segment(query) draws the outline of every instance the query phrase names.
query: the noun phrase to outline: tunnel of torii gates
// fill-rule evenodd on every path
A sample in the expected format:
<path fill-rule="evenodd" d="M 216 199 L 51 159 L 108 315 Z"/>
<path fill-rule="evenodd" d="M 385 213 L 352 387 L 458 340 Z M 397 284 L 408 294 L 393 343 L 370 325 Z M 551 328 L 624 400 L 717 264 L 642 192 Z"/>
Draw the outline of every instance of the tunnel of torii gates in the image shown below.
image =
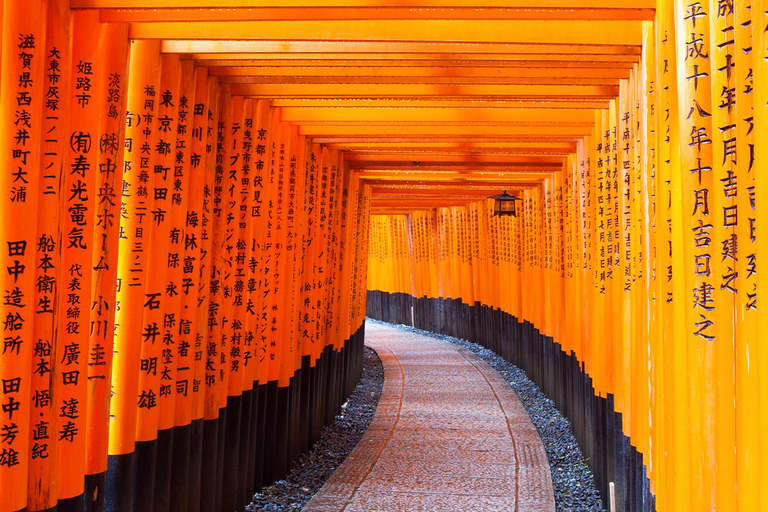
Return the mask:
<path fill-rule="evenodd" d="M 2 337 L 0 413 L 0 510 L 210 511 L 243 509 L 254 490 L 279 478 L 336 414 L 361 373 L 364 315 L 479 341 L 525 369 L 570 418 L 604 497 L 614 482 L 619 510 L 695 511 L 768 511 L 768 315 L 758 315 L 757 296 L 768 284 L 756 265 L 767 258 L 768 203 L 758 192 L 768 190 L 768 0 L 590 0 L 455 0 L 411 1 L 319 0 L 306 7 L 297 0 L 192 0 L 3 0 L 0 67 L 0 244 Z M 493 217 L 489 197 L 506 189 L 521 198 L 515 216 Z"/>

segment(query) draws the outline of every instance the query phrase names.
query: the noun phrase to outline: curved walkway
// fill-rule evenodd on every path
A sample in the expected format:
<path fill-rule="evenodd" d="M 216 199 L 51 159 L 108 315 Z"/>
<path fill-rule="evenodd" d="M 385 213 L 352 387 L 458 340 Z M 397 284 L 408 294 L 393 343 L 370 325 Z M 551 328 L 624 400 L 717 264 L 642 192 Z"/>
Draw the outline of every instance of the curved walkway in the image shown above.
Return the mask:
<path fill-rule="evenodd" d="M 367 324 L 365 343 L 375 349 L 383 363 L 385 378 L 382 394 L 373 422 L 359 444 L 304 509 L 308 511 L 467 511 L 555 511 L 550 471 L 543 445 L 525 410 L 508 384 L 486 363 L 470 352 L 448 343 L 386 326 Z"/>

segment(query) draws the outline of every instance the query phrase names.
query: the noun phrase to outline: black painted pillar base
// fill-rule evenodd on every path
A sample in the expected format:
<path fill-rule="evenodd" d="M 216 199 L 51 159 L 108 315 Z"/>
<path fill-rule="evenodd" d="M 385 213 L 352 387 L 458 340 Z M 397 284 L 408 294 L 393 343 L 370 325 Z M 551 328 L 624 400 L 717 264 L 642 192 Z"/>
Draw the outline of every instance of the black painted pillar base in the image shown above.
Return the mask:
<path fill-rule="evenodd" d="M 104 512 L 105 508 L 106 488 L 106 483 L 107 473 L 103 472 L 92 475 L 86 475 L 85 480 L 85 487 L 84 496 L 85 500 L 84 507 L 85 512 Z"/>
<path fill-rule="evenodd" d="M 59 500 L 56 508 L 57 512 L 82 512 L 85 508 L 86 505 L 85 494 L 66 499 Z"/>
<path fill-rule="evenodd" d="M 106 510 L 110 512 L 131 512 L 132 508 L 132 493 L 134 482 L 135 454 L 131 453 L 119 455 L 109 455 L 108 460 L 106 504 Z"/>
<path fill-rule="evenodd" d="M 172 499 L 171 488 L 173 456 L 175 429 L 171 428 L 158 431 L 156 446 L 156 464 L 154 507 L 154 512 L 170 512 L 171 503 Z"/>
<path fill-rule="evenodd" d="M 135 448 L 136 462 L 135 469 L 135 485 L 133 491 L 133 504 L 134 510 L 152 510 L 154 505 L 155 488 L 156 478 L 157 440 L 137 442 Z"/>
<path fill-rule="evenodd" d="M 265 484 L 265 466 L 266 454 L 265 450 L 267 423 L 268 384 L 260 384 L 256 389 L 257 398 L 255 402 L 256 408 L 256 431 L 254 451 L 254 466 L 252 479 L 254 492 L 258 492 Z"/>
<path fill-rule="evenodd" d="M 243 396 L 228 396 L 226 405 L 227 417 L 226 427 L 224 431 L 224 444 L 222 474 L 221 511 L 234 511 L 237 507 L 238 488 L 240 467 L 239 460 L 241 419 Z"/>
<path fill-rule="evenodd" d="M 216 499 L 217 466 L 218 458 L 219 418 L 204 420 L 203 424 L 202 453 L 200 488 L 200 512 L 217 512 L 219 508 L 219 504 Z"/>
<path fill-rule="evenodd" d="M 205 420 L 199 419 L 191 422 L 190 429 L 189 475 L 187 485 L 187 508 L 188 512 L 200 512 L 201 506 L 203 453 L 205 433 Z M 183 509 L 177 509 L 181 512 Z"/>
<path fill-rule="evenodd" d="M 189 504 L 188 487 L 191 469 L 191 458 L 192 424 L 184 426 L 178 426 L 173 429 L 173 454 L 171 466 L 170 494 L 171 498 L 169 511 L 173 512 L 184 512 L 189 510 Z"/>
<path fill-rule="evenodd" d="M 278 386 L 277 381 L 260 384 L 238 396 L 228 397 L 217 418 L 208 420 L 198 419 L 187 425 L 159 431 L 157 440 L 136 443 L 133 453 L 108 457 L 108 472 L 85 477 L 84 495 L 60 502 L 55 510 L 70 512 L 217 512 L 243 509 L 251 500 L 254 493 L 286 475 L 291 464 L 316 441 L 322 428 L 334 419 L 362 372 L 362 346 L 364 333 L 362 327 L 345 341 L 341 352 L 327 346 L 313 367 L 309 356 L 302 357 L 301 366 L 290 379 L 287 386 Z"/>

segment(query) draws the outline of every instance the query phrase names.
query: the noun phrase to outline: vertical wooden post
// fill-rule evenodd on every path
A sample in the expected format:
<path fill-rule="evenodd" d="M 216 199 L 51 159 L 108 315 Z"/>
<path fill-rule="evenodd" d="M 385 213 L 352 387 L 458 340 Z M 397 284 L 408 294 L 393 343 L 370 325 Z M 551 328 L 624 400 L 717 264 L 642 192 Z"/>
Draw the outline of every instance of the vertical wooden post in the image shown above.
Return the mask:
<path fill-rule="evenodd" d="M 755 121 L 754 114 L 755 87 L 754 74 L 755 47 L 753 37 L 754 29 L 763 30 L 753 18 L 754 13 L 762 12 L 751 8 L 752 2 L 735 2 L 736 10 L 734 17 L 735 89 L 737 95 L 734 115 L 736 127 L 737 146 L 736 150 L 737 200 L 739 219 L 735 234 L 738 245 L 737 263 L 738 281 L 738 293 L 735 305 L 736 330 L 735 337 L 735 348 L 736 378 L 735 384 L 736 474 L 735 481 L 737 510 L 742 511 L 757 503 L 760 492 L 758 446 L 761 435 L 750 405 L 758 402 L 758 367 L 750 362 L 757 358 L 757 274 L 756 269 L 757 245 L 750 219 L 755 219 L 756 201 Z"/>
<path fill-rule="evenodd" d="M 680 103 L 678 114 L 681 138 L 682 212 L 683 218 L 692 220 L 683 223 L 684 259 L 689 262 L 684 275 L 685 288 L 684 302 L 694 306 L 686 309 L 686 337 L 689 356 L 689 393 L 686 402 L 690 410 L 690 421 L 699 427 L 688 432 L 691 473 L 690 497 L 692 509 L 700 510 L 714 507 L 714 479 L 717 470 L 714 465 L 715 413 L 714 389 L 707 384 L 707 376 L 712 374 L 714 361 L 714 342 L 716 338 L 714 276 L 707 266 L 715 242 L 713 228 L 720 220 L 711 203 L 713 187 L 713 135 L 711 86 L 713 73 L 708 54 L 700 53 L 710 47 L 709 5 L 686 6 L 675 4 L 675 24 L 681 28 L 674 34 L 678 56 L 688 56 L 688 37 L 694 33 L 699 35 L 702 46 L 695 48 L 692 54 L 678 63 L 678 92 Z M 696 11 L 692 17 L 689 8 Z"/>
<path fill-rule="evenodd" d="M 191 138 L 192 109 L 195 99 L 196 80 L 193 61 L 179 61 L 176 56 L 162 55 L 163 76 L 161 80 L 161 101 L 159 108 L 158 129 L 166 145 L 162 146 L 162 172 L 167 174 L 166 204 L 167 208 L 167 253 L 162 265 L 167 268 L 163 284 L 164 308 L 162 312 L 162 352 L 157 364 L 160 376 L 158 395 L 159 418 L 157 435 L 156 482 L 154 505 L 156 511 L 169 511 L 176 498 L 173 492 L 173 464 L 178 455 L 185 459 L 188 455 L 177 453 L 177 449 L 188 450 L 187 431 L 175 430 L 176 402 L 184 391 L 184 384 L 179 385 L 178 371 L 180 354 L 188 353 L 191 345 L 186 337 L 192 334 L 189 319 L 182 319 L 182 301 L 185 293 L 190 293 L 191 284 L 183 281 L 185 267 L 186 221 L 188 210 L 190 174 L 189 161 L 189 150 Z M 176 435 L 187 441 L 178 445 Z"/>
<path fill-rule="evenodd" d="M 31 419 L 32 435 L 28 455 L 30 463 L 27 505 L 30 511 L 44 510 L 54 506 L 58 503 L 57 484 L 58 467 L 56 443 L 52 433 L 57 431 L 57 405 L 54 401 L 55 376 L 54 351 L 58 337 L 56 307 L 57 290 L 61 281 L 61 204 L 64 194 L 63 183 L 66 173 L 65 164 L 67 153 L 67 130 L 69 126 L 69 108 L 72 41 L 70 12 L 65 1 L 47 3 L 47 26 L 44 51 L 45 67 L 44 91 L 49 100 L 44 101 L 41 120 L 43 124 L 40 163 L 41 169 L 36 244 L 35 305 L 45 305 L 35 311 L 32 338 L 34 346 L 31 370 L 32 386 L 32 414 Z M 35 431 L 39 426 L 44 432 Z"/>
<path fill-rule="evenodd" d="M 36 230 L 28 227 L 37 225 L 41 176 L 40 158 L 44 80 L 46 21 L 46 3 L 39 1 L 30 2 L 11 1 L 3 3 L 1 43 L 0 132 L 0 161 L 4 170 L 0 178 L 0 216 L 5 222 L 0 223 L 0 240 L 4 241 L 0 253 L 0 265 L 3 269 L 2 286 L 5 297 L 1 309 L 4 320 L 2 359 L 0 363 L 0 379 L 2 383 L 0 422 L 3 434 L 0 438 L 0 508 L 3 512 L 20 510 L 27 506 L 28 475 L 30 458 L 28 447 L 33 446 L 31 417 L 32 403 L 29 399 L 33 382 L 29 373 L 33 359 L 33 318 L 39 307 L 35 302 Z M 47 425 L 43 425 L 38 440 L 52 452 L 57 433 Z M 10 219 L 24 219 L 24 222 L 6 222 Z"/>
<path fill-rule="evenodd" d="M 130 49 L 127 96 L 126 133 L 121 204 L 118 275 L 116 304 L 112 388 L 112 398 L 110 406 L 109 455 L 107 485 L 107 507 L 116 512 L 130 510 L 134 484 L 134 455 L 139 405 L 146 409 L 153 402 L 148 389 L 143 396 L 139 388 L 141 360 L 141 344 L 152 341 L 139 318 L 153 303 L 147 304 L 146 295 L 148 250 L 152 219 L 151 214 L 154 173 L 153 147 L 160 77 L 159 42 L 133 40 Z"/>
<path fill-rule="evenodd" d="M 210 461 L 204 461 L 204 452 L 211 436 L 212 423 L 207 416 L 206 399 L 208 395 L 208 363 L 207 354 L 208 348 L 211 270 L 213 263 L 212 254 L 213 250 L 214 210 L 216 206 L 214 202 L 214 179 L 216 171 L 216 155 L 217 128 L 220 111 L 219 106 L 220 91 L 217 78 L 208 76 L 207 85 L 207 102 L 195 107 L 201 111 L 202 119 L 195 118 L 195 130 L 201 122 L 201 140 L 196 139 L 194 149 L 199 147 L 201 158 L 201 174 L 204 178 L 200 219 L 200 247 L 198 296 L 196 312 L 196 322 L 198 326 L 195 337 L 193 394 L 192 409 L 193 430 L 191 436 L 191 444 L 188 509 L 194 511 L 201 510 L 203 505 L 202 498 L 211 481 L 208 475 L 211 466 Z"/>
<path fill-rule="evenodd" d="M 222 288 L 224 289 L 222 320 L 223 329 L 222 342 L 228 342 L 222 349 L 222 355 L 227 358 L 222 370 L 225 376 L 222 386 L 222 407 L 226 407 L 226 423 L 222 460 L 222 477 L 221 508 L 225 510 L 236 508 L 238 476 L 237 476 L 243 389 L 242 326 L 243 318 L 241 314 L 244 267 L 239 261 L 244 261 L 244 254 L 238 256 L 244 245 L 240 240 L 241 204 L 243 197 L 241 192 L 243 173 L 243 162 L 247 153 L 243 147 L 246 132 L 244 102 L 243 96 L 232 97 L 232 120 L 225 141 L 229 149 L 224 163 L 225 169 L 224 190 L 226 218 L 226 234 L 223 240 L 226 262 L 223 270 L 224 276 Z"/>
<path fill-rule="evenodd" d="M 197 68 L 190 62 L 182 62 L 181 95 L 179 99 L 179 118 L 177 133 L 177 157 L 176 165 L 184 175 L 182 180 L 187 181 L 181 201 L 187 205 L 180 210 L 184 218 L 176 220 L 183 234 L 183 245 L 179 250 L 181 262 L 178 279 L 180 306 L 178 318 L 178 340 L 175 353 L 176 364 L 173 448 L 171 486 L 170 490 L 171 502 L 170 509 L 176 512 L 190 510 L 190 482 L 195 474 L 199 477 L 199 458 L 191 453 L 199 454 L 192 442 L 193 438 L 193 408 L 196 396 L 200 394 L 200 377 L 196 370 L 196 352 L 201 349 L 198 339 L 204 326 L 198 323 L 198 312 L 202 246 L 201 216 L 204 197 L 204 190 L 207 186 L 205 170 L 205 147 L 208 118 L 208 81 L 206 68 Z"/>
<path fill-rule="evenodd" d="M 123 150 L 125 143 L 125 117 L 126 113 L 125 94 L 129 44 L 126 24 L 111 24 L 104 27 L 104 39 L 98 60 L 101 65 L 99 80 L 101 84 L 98 106 L 98 176 L 94 194 L 96 199 L 94 236 L 91 268 L 93 273 L 90 314 L 90 336 L 87 359 L 88 373 L 87 443 L 86 450 L 86 479 L 85 491 L 87 511 L 104 511 L 105 501 L 106 473 L 108 465 L 109 416 L 112 375 L 112 363 L 119 239 L 121 174 L 123 167 Z"/>
<path fill-rule="evenodd" d="M 768 239 L 765 234 L 768 223 L 768 203 L 760 200 L 760 190 L 768 191 L 768 175 L 765 164 L 768 159 L 766 141 L 768 141 L 768 89 L 762 85 L 768 78 L 768 34 L 765 29 L 768 19 L 768 3 L 764 0 L 753 0 L 751 4 L 752 22 L 754 82 L 753 114 L 754 126 L 754 156 L 755 196 L 750 195 L 750 209 L 745 212 L 749 229 L 750 241 L 754 243 L 755 251 L 755 261 L 768 261 Z M 761 398 L 768 395 L 768 348 L 762 340 L 768 339 L 768 315 L 758 313 L 756 321 L 755 368 L 758 376 L 757 403 L 757 410 L 751 419 L 759 425 L 768 419 L 768 403 Z M 754 458 L 757 465 L 757 481 L 763 483 L 768 477 L 768 440 L 762 434 Z M 756 272 L 757 288 L 752 290 L 747 289 L 747 303 L 750 309 L 758 307 L 757 299 L 759 290 L 768 290 L 768 272 Z M 768 490 L 763 484 L 756 506 L 760 509 L 768 507 Z M 743 254 L 745 258 L 751 253 Z"/>
<path fill-rule="evenodd" d="M 62 279 L 59 296 L 60 311 L 58 328 L 60 335 L 55 352 L 55 360 L 60 366 L 60 375 L 54 401 L 60 406 L 58 455 L 59 469 L 58 489 L 59 508 L 75 510 L 84 507 L 83 480 L 85 473 L 87 393 L 90 320 L 86 310 L 92 302 L 92 265 L 96 216 L 98 173 L 99 109 L 102 94 L 100 53 L 104 30 L 97 13 L 84 11 L 73 14 L 73 41 L 71 76 L 74 82 L 70 92 L 70 124 L 68 134 L 69 145 L 64 186 L 65 193 L 62 223 Z"/>
<path fill-rule="evenodd" d="M 222 407 L 222 388 L 225 376 L 222 350 L 225 350 L 223 306 L 223 284 L 226 257 L 222 242 L 225 238 L 226 227 L 225 164 L 229 150 L 228 142 L 232 121 L 231 95 L 228 87 L 222 85 L 217 103 L 219 115 L 213 131 L 215 135 L 215 154 L 214 173 L 211 200 L 211 260 L 209 286 L 209 299 L 207 315 L 208 329 L 205 353 L 205 399 L 203 452 L 201 504 L 201 511 L 214 511 L 220 506 L 220 458 L 222 454 L 223 429 L 225 420 L 220 416 Z"/>
<path fill-rule="evenodd" d="M 713 286 L 712 303 L 714 318 L 712 350 L 712 363 L 704 375 L 705 382 L 717 382 L 716 387 L 706 383 L 707 394 L 712 400 L 711 425 L 704 428 L 714 431 L 714 440 L 710 438 L 704 441 L 713 447 L 708 451 L 711 461 L 704 466 L 714 468 L 715 472 L 712 482 L 714 488 L 713 505 L 716 509 L 728 512 L 736 509 L 736 442 L 734 349 L 736 299 L 738 292 L 738 262 L 736 228 L 745 216 L 738 216 L 737 190 L 739 170 L 737 166 L 737 147 L 736 98 L 730 99 L 730 90 L 735 92 L 736 78 L 734 59 L 741 53 L 735 46 L 735 19 L 733 5 L 721 5 L 713 1 L 705 9 L 711 14 L 707 19 L 701 18 L 702 23 L 709 25 L 710 40 L 709 55 L 711 90 L 706 92 L 710 97 L 711 128 L 708 132 L 712 149 L 712 182 L 707 194 L 711 214 L 709 222 L 712 226 L 712 248 L 722 248 L 720 257 L 698 245 L 696 254 L 697 274 L 705 272 L 704 261 L 709 266 L 705 269 L 712 275 L 705 281 Z M 704 190 L 706 181 L 695 189 Z"/>

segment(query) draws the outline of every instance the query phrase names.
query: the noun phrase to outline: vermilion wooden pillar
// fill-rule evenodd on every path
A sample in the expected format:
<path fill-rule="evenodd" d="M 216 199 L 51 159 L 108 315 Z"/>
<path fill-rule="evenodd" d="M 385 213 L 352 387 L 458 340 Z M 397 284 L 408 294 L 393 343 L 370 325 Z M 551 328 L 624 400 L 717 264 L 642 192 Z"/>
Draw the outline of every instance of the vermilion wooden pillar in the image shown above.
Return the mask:
<path fill-rule="evenodd" d="M 146 295 L 149 243 L 152 227 L 151 213 L 154 176 L 154 158 L 153 147 L 155 142 L 157 109 L 159 105 L 160 71 L 159 43 L 149 41 L 132 41 L 130 50 L 127 95 L 126 136 L 121 203 L 118 279 L 116 300 L 112 398 L 110 408 L 109 460 L 107 480 L 107 508 L 116 511 L 131 510 L 135 481 L 135 453 L 139 404 L 145 409 L 154 402 L 149 389 L 145 389 L 143 398 L 139 389 L 142 353 L 141 343 L 151 343 L 152 335 L 139 320 L 153 304 Z"/>
<path fill-rule="evenodd" d="M 3 302 L 3 351 L 0 368 L 3 390 L 0 420 L 4 434 L 0 443 L 0 497 L 0 511 L 14 511 L 26 508 L 30 456 L 27 447 L 32 446 L 31 423 L 32 403 L 30 399 L 33 380 L 30 371 L 33 361 L 33 326 L 35 311 L 40 309 L 35 303 L 36 233 L 39 197 L 42 179 L 40 171 L 43 123 L 41 118 L 43 109 L 46 24 L 47 9 L 45 2 L 14 2 L 3 3 L 1 42 L 2 83 L 0 87 L 0 157 L 5 171 L 1 176 L 0 222 L 2 289 L 9 295 Z M 43 424 L 44 430 L 39 436 L 46 449 L 56 434 Z M 9 222 L 12 218 L 26 222 Z"/>

